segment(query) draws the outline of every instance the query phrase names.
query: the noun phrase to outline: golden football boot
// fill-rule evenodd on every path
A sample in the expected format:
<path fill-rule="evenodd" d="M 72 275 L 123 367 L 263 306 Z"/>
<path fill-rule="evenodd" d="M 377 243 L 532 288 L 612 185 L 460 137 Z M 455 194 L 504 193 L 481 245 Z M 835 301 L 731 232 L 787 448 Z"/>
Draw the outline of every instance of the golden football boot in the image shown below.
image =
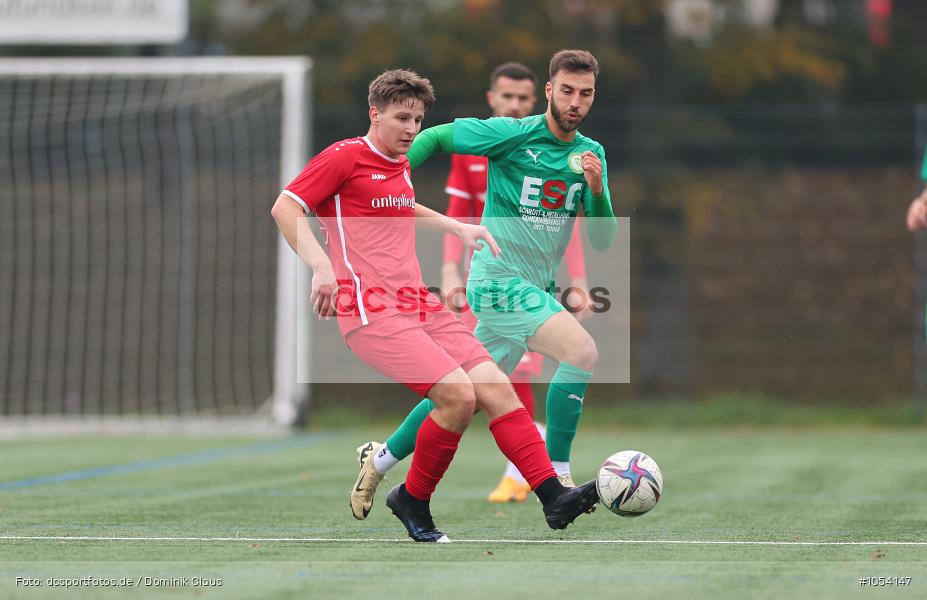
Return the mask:
<path fill-rule="evenodd" d="M 381 445 L 376 442 L 368 442 L 357 449 L 360 468 L 356 483 L 350 494 L 350 504 L 353 516 L 360 521 L 366 519 L 372 507 L 374 496 L 379 483 L 383 480 L 384 474 L 378 472 L 374 466 L 373 461 L 374 454 L 378 451 Z"/>
<path fill-rule="evenodd" d="M 557 475 L 559 481 L 564 487 L 569 488 L 575 488 L 576 486 L 570 474 Z"/>

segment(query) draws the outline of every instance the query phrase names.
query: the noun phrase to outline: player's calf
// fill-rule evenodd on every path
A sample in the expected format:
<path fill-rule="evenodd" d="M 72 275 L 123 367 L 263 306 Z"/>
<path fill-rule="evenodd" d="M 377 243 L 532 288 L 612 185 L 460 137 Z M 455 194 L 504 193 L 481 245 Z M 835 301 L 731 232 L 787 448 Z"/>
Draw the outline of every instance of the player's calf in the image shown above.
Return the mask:
<path fill-rule="evenodd" d="M 598 500 L 594 481 L 572 489 L 565 488 L 560 482 L 548 456 L 545 444 L 526 409 L 520 405 L 516 409 L 492 419 L 489 426 L 499 448 L 525 478 L 543 504 L 546 521 L 551 528 L 563 529 L 578 516 L 592 509 Z M 493 373 L 485 371 L 473 378 L 483 383 L 475 384 L 480 405 L 485 407 L 488 415 L 499 412 L 500 407 L 509 406 L 504 387 L 499 387 L 493 379 Z"/>

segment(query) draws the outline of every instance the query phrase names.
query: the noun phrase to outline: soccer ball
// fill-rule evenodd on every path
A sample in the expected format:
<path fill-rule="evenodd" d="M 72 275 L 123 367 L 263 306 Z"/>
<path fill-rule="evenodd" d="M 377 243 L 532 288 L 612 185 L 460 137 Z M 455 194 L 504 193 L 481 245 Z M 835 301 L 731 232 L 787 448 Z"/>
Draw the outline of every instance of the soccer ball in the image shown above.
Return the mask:
<path fill-rule="evenodd" d="M 604 461 L 599 471 L 596 483 L 600 501 L 612 512 L 621 516 L 630 517 L 640 516 L 653 508 L 659 500 L 662 494 L 663 480 L 660 468 L 652 458 L 642 452 L 631 450 L 626 450 L 614 454 Z"/>

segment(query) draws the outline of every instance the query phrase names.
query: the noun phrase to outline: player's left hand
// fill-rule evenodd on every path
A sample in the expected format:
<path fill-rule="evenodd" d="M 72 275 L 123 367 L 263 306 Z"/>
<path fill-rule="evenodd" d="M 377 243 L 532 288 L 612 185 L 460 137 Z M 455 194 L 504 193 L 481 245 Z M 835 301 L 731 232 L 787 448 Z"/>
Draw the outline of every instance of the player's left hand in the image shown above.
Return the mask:
<path fill-rule="evenodd" d="M 472 224 L 460 223 L 457 234 L 467 249 L 476 251 L 482 249 L 485 242 L 489 247 L 494 258 L 502 252 L 492 235 L 485 226 Z"/>
<path fill-rule="evenodd" d="M 581 163 L 583 170 L 585 179 L 590 190 L 593 195 L 601 195 L 604 190 L 602 175 L 603 170 L 601 161 L 593 152 L 586 150 L 581 155 Z"/>

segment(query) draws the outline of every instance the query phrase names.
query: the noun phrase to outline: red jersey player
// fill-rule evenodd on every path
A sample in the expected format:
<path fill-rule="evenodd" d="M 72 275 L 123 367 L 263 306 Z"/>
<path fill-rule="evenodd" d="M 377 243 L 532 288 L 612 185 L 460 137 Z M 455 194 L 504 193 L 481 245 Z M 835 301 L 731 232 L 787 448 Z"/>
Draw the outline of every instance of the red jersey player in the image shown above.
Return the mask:
<path fill-rule="evenodd" d="M 478 156 L 453 154 L 446 189 L 449 196 L 448 215 L 466 223 L 478 223 L 483 211 L 487 182 L 488 158 Z M 494 116 L 521 118 L 531 113 L 535 104 L 536 77 L 527 67 L 519 63 L 504 63 L 492 71 L 486 98 Z M 415 445 L 417 422 L 425 416 L 416 413 L 430 409 L 427 405 L 420 405 L 400 428 L 383 444 L 374 441 L 366 442 L 357 449 L 362 472 L 366 469 L 365 464 L 370 456 L 373 470 L 383 473 L 402 458 L 411 454 Z M 471 331 L 476 327 L 476 318 L 466 305 L 464 278 L 459 271 L 461 263 L 468 269 L 470 253 L 464 254 L 463 246 L 457 237 L 446 235 L 441 287 L 446 300 Z M 582 306 L 588 297 L 581 238 L 577 229 L 566 250 L 565 257 L 573 291 L 568 299 L 571 309 L 578 310 L 576 317 L 581 318 L 584 312 Z M 533 420 L 535 412 L 535 402 L 530 378 L 540 374 L 543 364 L 543 355 L 527 351 L 510 377 L 517 395 Z M 524 501 L 532 488 L 510 460 L 499 483 L 487 498 L 491 502 Z M 353 493 L 356 502 L 362 503 L 368 491 Z M 540 435 L 544 435 L 544 426 L 536 422 Z"/>
<path fill-rule="evenodd" d="M 320 318 L 336 317 L 346 344 L 363 362 L 433 401 L 435 406 L 418 430 L 415 453 L 405 482 L 391 489 L 385 502 L 416 542 L 450 541 L 435 527 L 430 511 L 430 497 L 451 462 L 475 409 L 482 409 L 490 420 L 490 429 L 501 451 L 518 467 L 541 500 L 549 527 L 561 530 L 598 501 L 594 480 L 571 490 L 560 484 L 537 431 L 506 378 L 471 332 L 425 288 L 415 253 L 414 221 L 457 235 L 469 249 L 487 243 L 495 255 L 499 249 L 485 227 L 462 223 L 417 204 L 405 156 L 435 98 L 429 81 L 408 70 L 392 70 L 379 75 L 370 85 L 368 98 L 370 127 L 366 136 L 336 142 L 317 155 L 278 197 L 271 214 L 288 243 L 313 270 L 311 304 Z M 314 211 L 327 235 L 327 254 L 318 242 L 302 215 Z M 361 474 L 354 489 L 376 488 L 375 473 Z M 355 518 L 365 518 L 370 506 L 356 507 L 351 499 Z"/>

